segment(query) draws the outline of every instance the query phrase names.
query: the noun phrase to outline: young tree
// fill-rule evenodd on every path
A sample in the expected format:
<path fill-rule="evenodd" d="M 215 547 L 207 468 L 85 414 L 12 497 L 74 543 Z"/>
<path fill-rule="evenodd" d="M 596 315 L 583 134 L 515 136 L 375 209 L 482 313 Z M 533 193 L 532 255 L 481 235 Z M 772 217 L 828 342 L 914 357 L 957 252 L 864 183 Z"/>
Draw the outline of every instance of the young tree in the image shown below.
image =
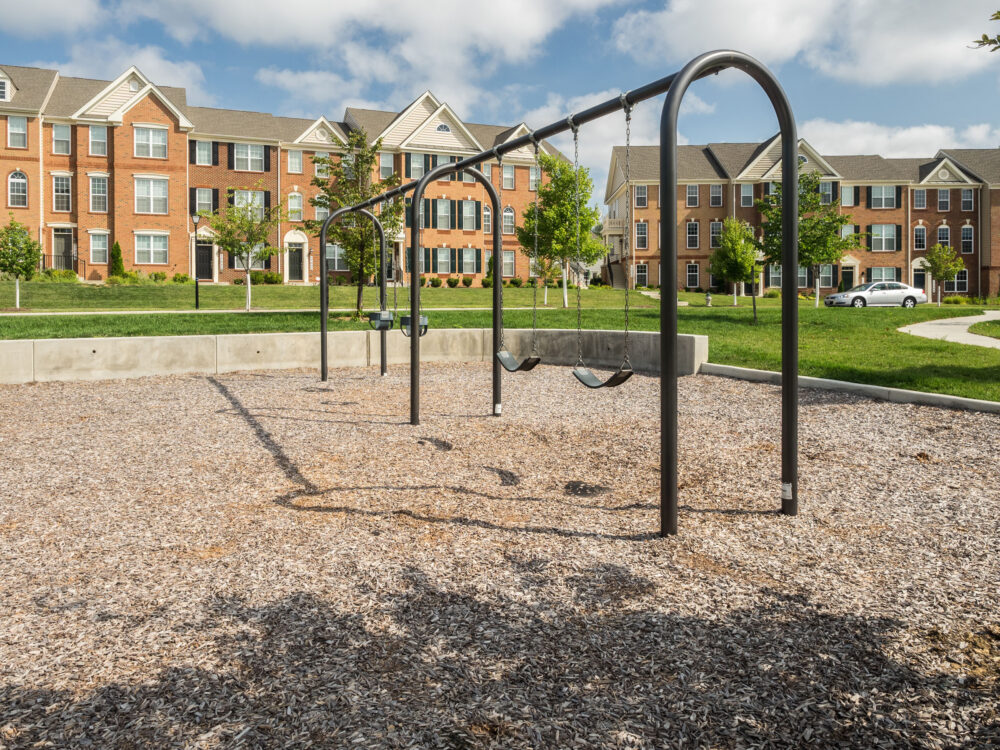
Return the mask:
<path fill-rule="evenodd" d="M 822 204 L 820 192 L 820 176 L 816 171 L 800 173 L 798 181 L 799 213 L 798 231 L 799 235 L 798 250 L 799 266 L 813 267 L 815 282 L 815 307 L 819 307 L 820 287 L 820 265 L 838 263 L 846 252 L 859 247 L 860 235 L 851 234 L 846 238 L 842 236 L 842 227 L 852 223 L 851 215 L 838 213 L 839 200 L 833 200 L 827 204 Z M 781 219 L 782 214 L 781 187 L 779 182 L 774 192 L 756 203 L 763 219 L 763 237 L 761 247 L 767 263 L 780 264 L 782 260 L 782 242 Z"/>
<path fill-rule="evenodd" d="M 568 307 L 568 268 L 570 261 L 577 260 L 588 266 L 604 257 L 608 250 L 591 231 L 599 220 L 599 211 L 596 206 L 589 206 L 593 185 L 588 169 L 580 167 L 577 175 L 572 165 L 559 158 L 540 153 L 539 162 L 544 178 L 537 186 L 536 199 L 538 203 L 538 258 L 557 262 L 563 271 L 563 307 Z M 533 202 L 524 210 L 522 225 L 516 229 L 518 241 L 529 255 L 534 253 L 535 207 Z M 579 213 L 579 228 L 580 248 L 577 247 L 577 209 Z M 579 196 L 575 193 L 579 176 Z"/>
<path fill-rule="evenodd" d="M 327 176 L 316 175 L 311 182 L 322 191 L 309 201 L 312 205 L 333 211 L 344 206 L 351 206 L 392 189 L 400 184 L 400 175 L 396 172 L 384 179 L 374 180 L 372 176 L 378 172 L 382 140 L 369 144 L 366 130 L 360 129 L 351 132 L 345 152 L 340 158 L 319 158 L 315 162 L 326 167 Z M 363 289 L 368 280 L 378 269 L 379 257 L 375 230 L 372 222 L 365 217 L 350 215 L 330 225 L 327 240 L 342 248 L 347 265 L 357 286 L 356 315 L 360 316 L 363 310 Z M 382 204 L 372 211 L 378 215 L 388 242 L 402 230 L 404 205 L 402 199 Z M 306 222 L 307 227 L 318 236 L 322 229 L 322 221 L 311 220 Z"/>
<path fill-rule="evenodd" d="M 111 249 L 109 259 L 109 277 L 123 277 L 125 272 L 121 248 L 119 243 L 116 239 Z"/>
<path fill-rule="evenodd" d="M 535 262 L 534 267 L 536 283 L 543 285 L 543 305 L 548 305 L 547 301 L 548 287 L 550 282 L 559 281 L 563 275 L 560 264 L 550 258 L 545 258 L 539 257 Z M 529 253 L 533 252 L 533 246 Z"/>
<path fill-rule="evenodd" d="M 16 221 L 11 212 L 9 224 L 0 229 L 0 272 L 14 276 L 15 282 L 15 309 L 20 307 L 20 280 L 23 276 L 26 280 L 31 277 L 38 266 L 41 255 L 41 247 L 39 243 L 31 238 L 28 228 L 24 225 Z"/>
<path fill-rule="evenodd" d="M 283 218 L 283 204 L 279 203 L 268 208 L 257 202 L 235 202 L 217 213 L 209 213 L 204 216 L 208 221 L 208 225 L 215 234 L 215 244 L 236 258 L 245 273 L 246 297 L 246 312 L 251 310 L 251 268 L 255 262 L 263 262 L 280 251 L 271 244 L 276 227 Z M 252 196 L 260 191 L 253 191 Z"/>
<path fill-rule="evenodd" d="M 758 249 L 752 227 L 745 222 L 731 216 L 724 219 L 719 247 L 714 250 L 709 260 L 710 274 L 715 277 L 734 283 L 734 307 L 737 303 L 735 285 L 739 283 L 754 283 L 753 306 L 754 323 L 757 323 L 756 296 L 756 280 L 762 266 L 758 256 Z"/>
<path fill-rule="evenodd" d="M 1000 51 L 1000 34 L 990 37 L 988 34 L 984 33 L 980 39 L 972 41 L 973 47 L 978 48 L 989 47 L 991 51 Z M 997 10 L 989 19 L 995 21 L 1000 21 L 1000 10 Z"/>
<path fill-rule="evenodd" d="M 924 257 L 926 268 L 938 285 L 938 306 L 941 307 L 941 290 L 945 281 L 953 281 L 957 276 L 958 272 L 965 269 L 965 265 L 955 248 L 938 243 L 928 249 Z"/>

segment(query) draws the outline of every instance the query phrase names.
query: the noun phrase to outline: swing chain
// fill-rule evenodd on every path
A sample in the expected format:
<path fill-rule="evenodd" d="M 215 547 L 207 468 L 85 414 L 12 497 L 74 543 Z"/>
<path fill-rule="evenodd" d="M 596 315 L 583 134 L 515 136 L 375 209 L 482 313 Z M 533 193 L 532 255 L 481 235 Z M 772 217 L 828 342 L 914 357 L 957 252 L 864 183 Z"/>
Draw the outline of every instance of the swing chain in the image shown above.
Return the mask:
<path fill-rule="evenodd" d="M 576 234 L 576 254 L 578 263 L 581 250 L 580 217 L 579 205 L 580 191 L 579 146 L 579 128 L 571 116 L 567 119 L 573 132 L 574 146 L 574 169 L 575 177 L 574 210 Z M 577 284 L 577 333 L 578 355 L 576 366 L 584 366 L 583 355 L 582 314 L 582 301 L 580 284 Z M 563 272 L 568 272 L 568 267 Z"/>
<path fill-rule="evenodd" d="M 535 267 L 535 283 L 533 288 L 532 327 L 532 337 L 531 354 L 536 357 L 538 353 L 537 342 L 537 302 L 539 278 L 538 274 L 539 234 L 539 192 L 541 180 L 541 172 L 539 160 L 539 143 L 532 132 L 531 139 L 534 145 L 535 176 L 536 182 L 535 193 L 536 191 L 534 210 L 534 248 L 532 261 Z"/>
<path fill-rule="evenodd" d="M 632 105 L 628 103 L 626 94 L 622 94 L 622 99 L 626 122 L 625 165 L 625 191 L 627 219 L 627 230 L 623 236 L 625 255 L 629 260 L 625 283 L 624 316 L 624 353 L 622 365 L 628 365 L 631 370 L 629 354 L 630 305 L 629 294 L 629 287 L 632 280 L 632 270 L 634 266 L 631 258 L 634 248 L 630 244 L 631 234 L 633 230 L 633 205 L 630 181 L 630 150 Z"/>
<path fill-rule="evenodd" d="M 500 215 L 492 217 L 494 222 L 500 221 L 500 248 L 494 247 L 494 253 L 498 253 L 501 261 L 501 271 L 500 278 L 496 278 L 495 272 L 493 282 L 498 288 L 500 304 L 500 317 L 499 326 L 500 330 L 499 351 L 505 350 L 505 331 L 503 321 L 503 312 L 504 308 L 502 275 L 503 261 L 503 213 L 504 209 L 503 202 L 503 167 L 502 156 L 494 147 L 493 152 L 497 159 L 499 176 L 499 182 L 497 190 Z M 494 272 L 496 267 L 496 257 L 492 257 L 491 262 Z M 494 228 L 498 225 L 494 223 Z"/>

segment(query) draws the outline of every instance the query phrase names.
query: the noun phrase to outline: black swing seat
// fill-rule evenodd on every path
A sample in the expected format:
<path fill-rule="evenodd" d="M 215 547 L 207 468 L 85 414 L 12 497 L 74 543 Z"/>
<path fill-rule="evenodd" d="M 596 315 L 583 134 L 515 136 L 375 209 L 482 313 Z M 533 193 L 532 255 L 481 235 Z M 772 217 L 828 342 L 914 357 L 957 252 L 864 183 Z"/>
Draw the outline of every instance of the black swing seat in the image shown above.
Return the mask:
<path fill-rule="evenodd" d="M 388 310 L 368 312 L 368 321 L 371 328 L 378 331 L 389 330 L 393 328 L 394 322 L 393 312 Z"/>
<path fill-rule="evenodd" d="M 400 327 L 404 335 L 408 337 L 412 335 L 411 316 L 409 315 L 400 316 Z M 428 317 L 424 315 L 419 315 L 419 336 L 424 336 L 428 329 Z"/>
<path fill-rule="evenodd" d="M 496 357 L 500 364 L 509 372 L 524 372 L 529 371 L 540 363 L 541 358 L 537 356 L 529 356 L 523 362 L 518 362 L 512 353 L 504 349 L 496 351 Z"/>
<path fill-rule="evenodd" d="M 574 367 L 573 374 L 579 381 L 587 387 L 593 389 L 608 387 L 615 387 L 622 384 L 628 380 L 634 373 L 630 366 L 623 364 L 605 382 L 599 378 L 588 368 L 581 365 Z"/>

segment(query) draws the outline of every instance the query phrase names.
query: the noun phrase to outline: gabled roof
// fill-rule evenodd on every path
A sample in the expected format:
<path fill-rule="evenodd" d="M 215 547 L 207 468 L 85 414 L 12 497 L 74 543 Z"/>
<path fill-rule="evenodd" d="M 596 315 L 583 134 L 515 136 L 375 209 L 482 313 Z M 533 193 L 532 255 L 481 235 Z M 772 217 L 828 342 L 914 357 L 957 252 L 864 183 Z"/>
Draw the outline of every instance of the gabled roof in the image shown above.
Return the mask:
<path fill-rule="evenodd" d="M 419 96 L 392 119 L 389 123 L 378 135 L 373 138 L 373 142 L 380 138 L 387 139 L 396 127 L 409 124 L 415 126 L 424 121 L 429 114 L 442 105 L 429 90 Z M 399 140 L 405 139 L 410 134 L 405 132 Z M 426 109 L 426 115 L 419 110 Z"/>
<path fill-rule="evenodd" d="M 72 117 L 109 86 L 108 81 L 60 76 L 53 91 L 52 95 L 46 107 L 45 114 L 57 117 Z M 175 108 L 183 114 L 186 110 L 186 92 L 183 88 L 169 87 L 158 87 L 159 93 Z"/>
<path fill-rule="evenodd" d="M 58 75 L 57 71 L 53 70 L 7 65 L 0 65 L 0 69 L 10 78 L 15 90 L 14 95 L 10 101 L 0 103 L 0 108 L 15 108 L 21 110 L 40 111 L 51 88 Z"/>
<path fill-rule="evenodd" d="M 177 119 L 180 127 L 189 130 L 193 128 L 193 124 L 187 117 L 182 110 L 177 107 L 154 85 L 148 84 L 137 92 L 135 96 L 108 115 L 108 122 L 121 123 L 125 114 L 143 100 L 150 96 L 157 98 Z"/>
<path fill-rule="evenodd" d="M 944 149 L 939 151 L 937 155 L 949 157 L 967 173 L 979 181 L 985 182 L 994 185 L 1000 184 L 1000 148 L 992 149 Z"/>
<path fill-rule="evenodd" d="M 761 143 L 710 143 L 707 147 L 726 174 L 734 179 L 768 147 L 773 138 Z"/>
<path fill-rule="evenodd" d="M 423 122 L 401 141 L 400 148 L 407 148 L 418 136 L 426 134 L 428 129 L 436 122 L 446 119 L 450 120 L 469 141 L 472 148 L 477 151 L 482 151 L 483 147 L 475 136 L 454 112 L 447 103 L 443 103 L 426 118 Z"/>
<path fill-rule="evenodd" d="M 804 165 L 804 171 L 818 171 L 822 176 L 836 179 L 841 176 L 833 166 L 814 148 L 805 140 L 800 138 L 797 145 L 797 151 L 800 157 L 800 164 L 803 157 L 807 160 Z M 763 179 L 775 180 L 780 178 L 782 171 L 780 148 L 781 141 L 780 136 L 776 144 L 779 148 L 778 160 L 763 174 Z M 802 166 L 799 171 L 803 171 Z"/>
<path fill-rule="evenodd" d="M 326 143 L 322 139 L 316 138 L 309 139 L 310 135 L 317 132 L 329 132 L 331 136 L 331 140 L 328 145 L 346 145 L 347 140 L 344 133 L 339 126 L 332 123 L 324 116 L 320 116 L 317 120 L 313 121 L 294 141 L 294 143 L 301 144 L 309 140 L 315 145 Z"/>
<path fill-rule="evenodd" d="M 182 102 L 175 102 L 140 71 L 134 64 L 112 82 L 106 83 L 88 100 L 81 105 L 69 116 L 73 118 L 106 118 L 112 122 L 121 122 L 122 115 L 148 96 L 152 95 L 159 99 L 176 118 L 182 127 L 187 128 L 193 127 L 184 112 L 186 101 L 186 93 L 180 88 Z M 76 93 L 81 93 L 90 86 L 80 86 Z"/>
<path fill-rule="evenodd" d="M 370 142 L 374 143 L 379 137 L 374 134 L 383 132 L 397 116 L 397 113 L 385 111 L 355 108 L 348 107 L 345 112 L 345 124 L 351 129 L 362 129 L 368 134 Z"/>
<path fill-rule="evenodd" d="M 919 180 L 920 184 L 935 183 L 951 183 L 960 182 L 970 184 L 978 180 L 969 176 L 948 157 L 939 157 L 922 164 L 918 171 Z"/>

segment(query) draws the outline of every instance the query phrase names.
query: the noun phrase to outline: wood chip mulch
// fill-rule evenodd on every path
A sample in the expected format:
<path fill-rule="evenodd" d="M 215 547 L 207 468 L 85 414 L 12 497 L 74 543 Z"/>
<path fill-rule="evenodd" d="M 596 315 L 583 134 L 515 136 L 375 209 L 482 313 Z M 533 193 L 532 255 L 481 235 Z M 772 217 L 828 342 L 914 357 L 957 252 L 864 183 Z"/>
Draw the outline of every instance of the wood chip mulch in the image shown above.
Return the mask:
<path fill-rule="evenodd" d="M 505 376 L 504 417 L 490 417 L 488 364 L 425 365 L 421 426 L 408 425 L 408 374 L 398 367 L 385 379 L 370 369 L 333 370 L 328 384 L 304 371 L 0 387 L 0 748 L 116 748 L 351 748 L 974 747 L 1000 745 L 1000 417 L 810 391 L 801 394 L 801 514 L 779 516 L 780 396 L 773 386 L 702 376 L 681 379 L 681 536 L 658 538 L 658 381 L 640 375 L 616 390 L 587 392 L 561 367 Z"/>

